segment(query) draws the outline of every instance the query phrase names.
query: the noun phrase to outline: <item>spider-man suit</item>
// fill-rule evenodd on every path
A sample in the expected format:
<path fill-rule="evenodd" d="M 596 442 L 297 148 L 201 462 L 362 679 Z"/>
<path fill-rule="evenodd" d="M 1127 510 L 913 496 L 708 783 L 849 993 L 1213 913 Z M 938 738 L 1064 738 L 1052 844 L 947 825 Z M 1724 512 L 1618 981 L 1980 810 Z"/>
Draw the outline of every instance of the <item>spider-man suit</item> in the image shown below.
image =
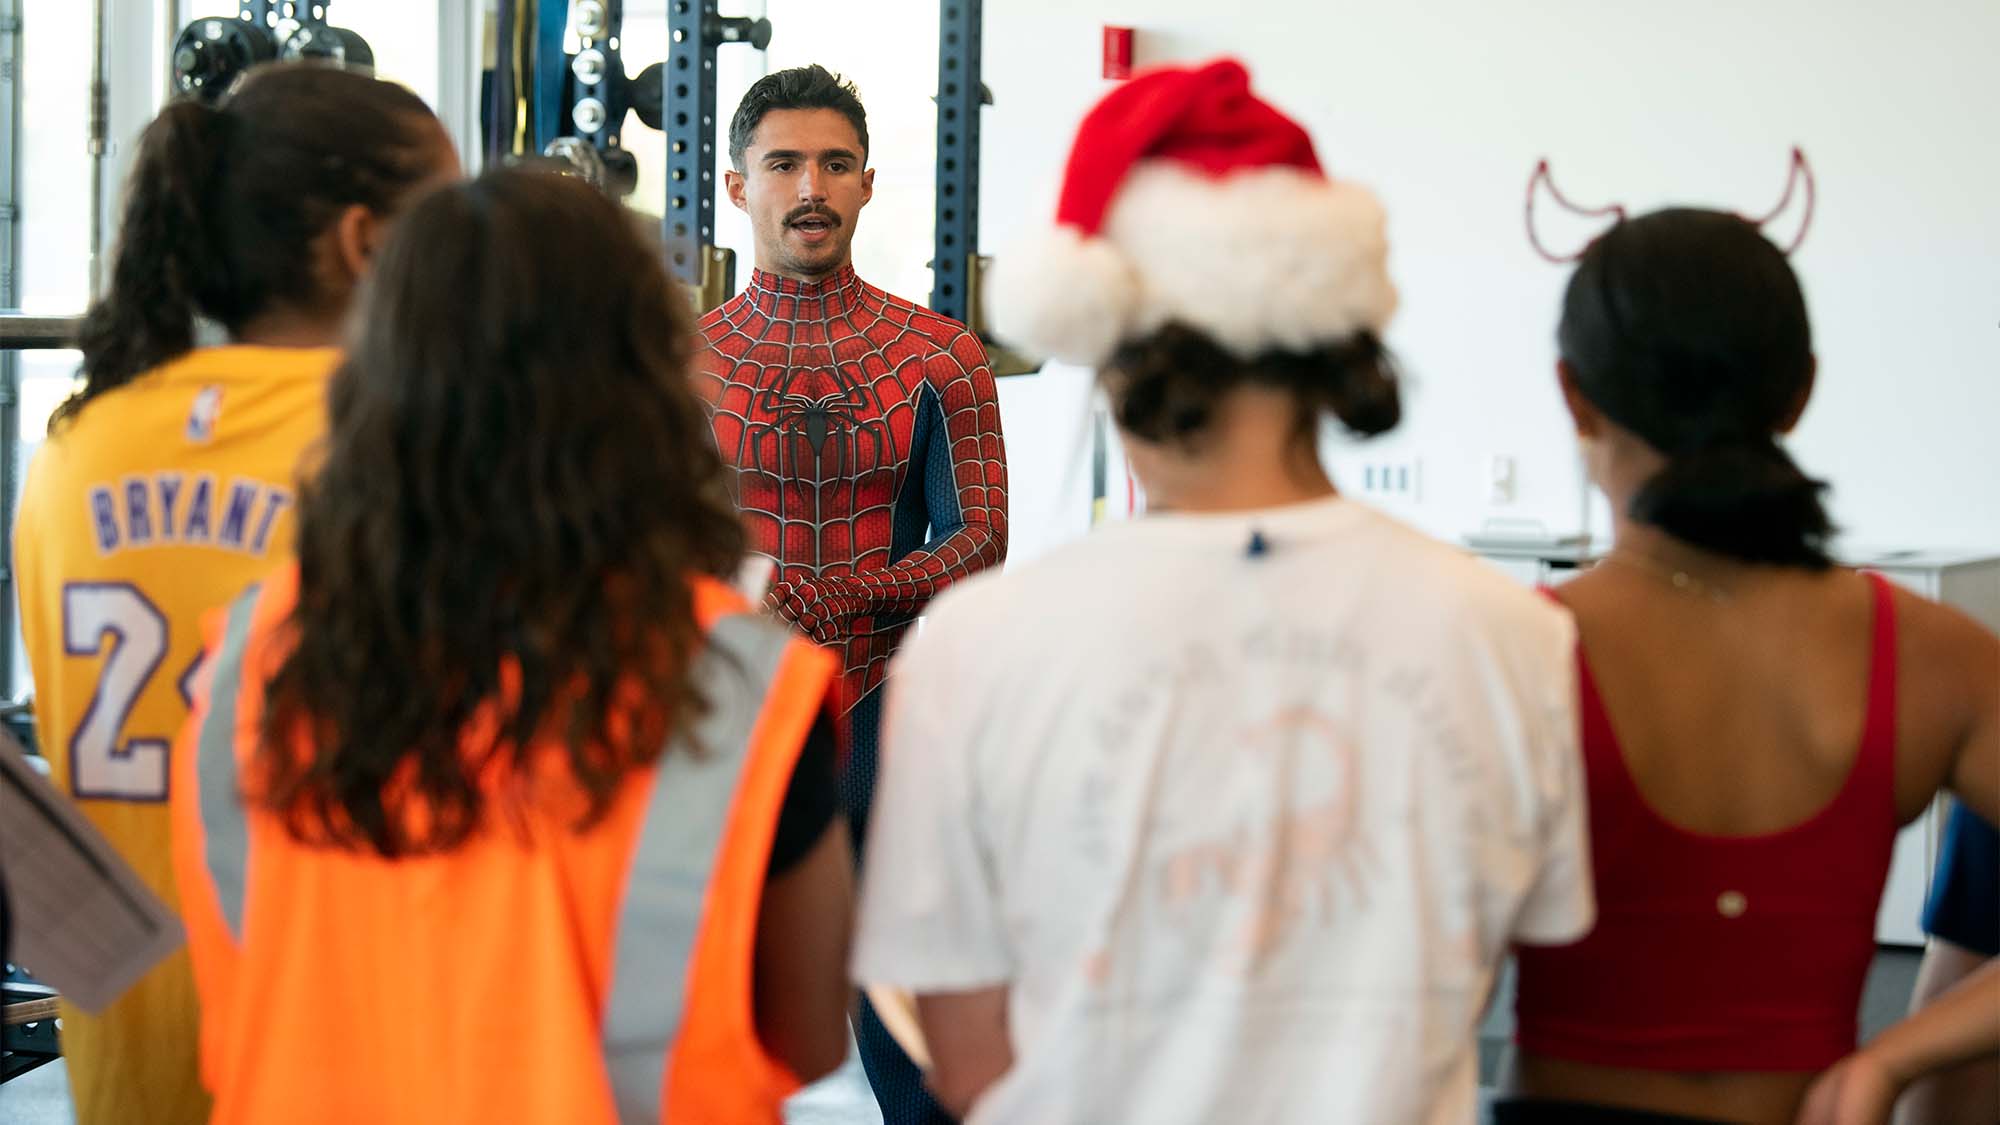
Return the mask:
<path fill-rule="evenodd" d="M 753 549 L 778 565 L 765 605 L 844 657 L 841 693 L 846 750 L 841 797 L 857 847 L 864 841 L 876 774 L 881 688 L 887 664 L 915 615 L 952 582 L 1003 560 L 1006 547 L 1006 467 L 995 386 L 984 348 L 964 326 L 861 282 L 849 264 L 820 282 L 801 282 L 756 269 L 745 291 L 701 319 L 707 349 L 696 383 L 713 407 L 713 426 L 722 456 L 737 468 L 738 497 Z M 861 1057 L 889 1125 L 923 1125 L 950 1120 L 923 1088 L 921 1073 L 902 1053 L 864 998 L 856 1028 Z"/>
<path fill-rule="evenodd" d="M 868 285 L 845 265 L 822 282 L 801 282 L 756 269 L 745 292 L 703 317 L 700 328 L 709 346 L 696 382 L 711 405 L 720 453 L 738 469 L 739 498 L 753 550 L 778 564 L 766 605 L 844 657 L 841 703 L 848 727 L 847 805 L 856 840 L 862 840 L 873 775 L 880 688 L 888 662 L 913 618 L 951 582 L 1002 561 L 1006 545 L 1006 471 L 997 397 L 984 348 L 964 326 Z"/>

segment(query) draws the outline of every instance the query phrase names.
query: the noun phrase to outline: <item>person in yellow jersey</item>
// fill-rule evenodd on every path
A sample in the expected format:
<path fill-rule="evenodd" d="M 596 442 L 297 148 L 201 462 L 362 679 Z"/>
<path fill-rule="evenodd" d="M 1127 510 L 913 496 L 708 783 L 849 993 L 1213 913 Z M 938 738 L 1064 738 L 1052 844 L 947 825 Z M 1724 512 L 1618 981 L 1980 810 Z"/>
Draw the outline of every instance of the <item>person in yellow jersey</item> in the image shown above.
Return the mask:
<path fill-rule="evenodd" d="M 187 100 L 168 105 L 145 131 L 128 187 L 109 288 L 89 310 L 80 333 L 82 387 L 57 409 L 25 483 L 15 535 L 23 637 L 35 687 L 37 724 L 56 779 L 158 893 L 175 903 L 168 843 L 169 743 L 186 717 L 193 671 L 203 647 L 198 620 L 289 555 L 296 465 L 324 428 L 324 398 L 340 324 L 388 222 L 423 187 L 458 175 L 458 157 L 434 114 L 408 89 L 358 73 L 302 63 L 257 69 L 214 107 Z M 78 1121 L 165 1124 L 206 1120 L 209 1106 L 196 1072 L 196 999 L 184 952 L 164 961 L 112 1006 L 95 1015 L 64 1010 L 63 1042 Z M 196 317 L 219 324 L 229 344 L 196 348 Z"/>

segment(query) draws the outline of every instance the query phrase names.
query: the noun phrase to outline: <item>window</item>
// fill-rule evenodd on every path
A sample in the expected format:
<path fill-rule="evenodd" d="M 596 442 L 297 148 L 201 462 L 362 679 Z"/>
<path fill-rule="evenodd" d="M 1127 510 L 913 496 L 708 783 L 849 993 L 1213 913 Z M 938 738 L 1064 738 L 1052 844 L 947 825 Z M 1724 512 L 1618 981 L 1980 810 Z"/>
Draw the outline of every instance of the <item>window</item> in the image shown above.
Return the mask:
<path fill-rule="evenodd" d="M 0 178 L 0 190 L 10 190 L 15 237 L 10 242 L 9 282 L 0 293 L 0 306 L 51 315 L 73 315 L 82 309 L 87 293 L 90 159 L 86 151 L 90 44 L 90 5 L 57 0 L 0 0 L 0 14 L 16 17 L 18 32 L 13 41 L 18 65 L 13 74 L 14 115 L 0 116 L 1 149 L 8 153 L 12 174 Z M 79 357 L 68 351 L 27 351 L 0 356 L 0 374 L 17 382 L 17 410 L 5 516 L 10 522 L 23 473 L 43 435 L 50 411 L 67 395 Z M 11 657 L 2 688 L 9 699 L 26 693 L 28 678 L 10 580 L 4 595 L 9 606 L 5 618 Z"/>

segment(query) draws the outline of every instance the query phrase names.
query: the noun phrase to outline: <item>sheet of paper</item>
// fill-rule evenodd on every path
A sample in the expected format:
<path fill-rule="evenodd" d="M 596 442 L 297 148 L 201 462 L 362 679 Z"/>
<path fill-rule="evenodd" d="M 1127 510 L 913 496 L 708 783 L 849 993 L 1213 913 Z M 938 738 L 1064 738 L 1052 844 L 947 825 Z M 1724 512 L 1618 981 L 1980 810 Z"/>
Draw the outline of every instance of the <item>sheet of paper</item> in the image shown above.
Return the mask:
<path fill-rule="evenodd" d="M 9 958 L 83 1010 L 96 1012 L 111 1004 L 151 968 L 184 942 L 180 922 L 68 799 L 28 764 L 13 737 L 0 731 L 0 858 L 15 931 Z"/>

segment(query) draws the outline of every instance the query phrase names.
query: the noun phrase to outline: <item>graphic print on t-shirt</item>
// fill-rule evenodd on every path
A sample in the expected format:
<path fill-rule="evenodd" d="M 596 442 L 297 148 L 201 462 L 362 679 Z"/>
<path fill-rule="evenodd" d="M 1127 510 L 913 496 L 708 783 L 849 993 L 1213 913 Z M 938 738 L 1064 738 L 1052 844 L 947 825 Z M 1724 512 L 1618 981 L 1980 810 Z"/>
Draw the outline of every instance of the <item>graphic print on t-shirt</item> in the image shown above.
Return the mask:
<path fill-rule="evenodd" d="M 1135 670 L 1102 707 L 1083 785 L 1077 825 L 1079 860 L 1102 865 L 1122 864 L 1118 824 L 1128 815 L 1142 818 L 1149 845 L 1128 878 L 1126 909 L 1085 963 L 1086 975 L 1109 1006 L 1143 1001 L 1142 994 L 1185 986 L 1193 973 L 1250 983 L 1279 960 L 1310 960 L 1329 932 L 1368 913 L 1386 866 L 1373 838 L 1388 818 L 1406 816 L 1395 779 L 1371 787 L 1352 725 L 1357 706 L 1400 712 L 1409 727 L 1409 753 L 1431 756 L 1436 768 L 1423 771 L 1446 786 L 1428 798 L 1470 812 L 1462 827 L 1475 838 L 1487 829 L 1472 798 L 1483 771 L 1452 724 L 1424 669 L 1374 667 L 1355 637 L 1268 623 L 1225 638 L 1198 640 Z M 1443 910 L 1439 937 L 1449 948 L 1477 944 L 1468 919 Z M 1133 784 L 1131 751 L 1163 747 L 1148 784 Z M 1119 941 L 1139 928 L 1152 935 L 1145 943 Z M 1119 811 L 1136 794 L 1144 809 Z M 1120 964 L 1120 958 L 1144 958 L 1145 965 Z"/>

